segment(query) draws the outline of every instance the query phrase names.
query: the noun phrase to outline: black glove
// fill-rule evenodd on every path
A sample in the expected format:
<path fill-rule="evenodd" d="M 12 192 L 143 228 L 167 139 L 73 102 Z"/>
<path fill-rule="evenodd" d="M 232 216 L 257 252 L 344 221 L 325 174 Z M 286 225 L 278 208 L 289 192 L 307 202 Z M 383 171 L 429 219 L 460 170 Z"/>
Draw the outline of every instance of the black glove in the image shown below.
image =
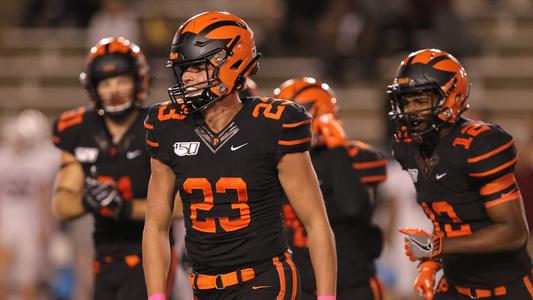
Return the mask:
<path fill-rule="evenodd" d="M 114 184 L 110 183 L 101 183 L 96 178 L 90 177 L 85 178 L 85 184 L 84 195 L 82 203 L 85 209 L 96 215 L 118 219 L 128 219 L 131 215 L 132 208 L 130 202 L 124 201 Z"/>

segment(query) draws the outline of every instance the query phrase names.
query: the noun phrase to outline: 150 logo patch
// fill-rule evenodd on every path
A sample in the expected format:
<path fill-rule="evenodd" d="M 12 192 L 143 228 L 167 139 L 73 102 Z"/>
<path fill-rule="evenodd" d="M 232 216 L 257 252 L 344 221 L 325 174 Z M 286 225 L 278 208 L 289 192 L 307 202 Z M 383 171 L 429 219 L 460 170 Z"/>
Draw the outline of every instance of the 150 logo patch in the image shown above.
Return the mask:
<path fill-rule="evenodd" d="M 179 156 L 186 156 L 197 155 L 200 143 L 198 142 L 176 142 L 174 145 L 174 152 Z"/>

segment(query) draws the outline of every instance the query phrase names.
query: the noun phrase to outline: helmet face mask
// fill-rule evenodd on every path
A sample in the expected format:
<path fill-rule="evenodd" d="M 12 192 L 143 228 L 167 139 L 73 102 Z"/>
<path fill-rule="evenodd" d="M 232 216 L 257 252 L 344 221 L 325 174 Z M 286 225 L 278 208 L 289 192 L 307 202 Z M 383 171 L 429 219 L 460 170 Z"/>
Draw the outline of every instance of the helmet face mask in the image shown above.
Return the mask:
<path fill-rule="evenodd" d="M 467 74 L 460 62 L 451 55 L 443 51 L 435 49 L 425 49 L 412 53 L 402 61 L 397 71 L 393 84 L 388 86 L 387 91 L 390 98 L 391 108 L 389 117 L 397 133 L 404 130 L 416 142 L 420 142 L 431 137 L 447 125 L 455 123 L 459 117 L 468 107 L 465 100 L 468 98 L 469 86 Z M 405 111 L 406 99 L 414 97 L 423 97 L 420 95 L 428 95 L 431 99 L 431 105 L 428 105 L 427 111 L 421 112 Z"/>
<path fill-rule="evenodd" d="M 80 81 L 88 93 L 90 98 L 93 103 L 99 116 L 106 116 L 118 122 L 122 121 L 134 111 L 146 99 L 149 85 L 149 81 L 148 77 L 149 67 L 143 54 L 138 46 L 123 38 L 105 38 L 92 47 L 87 57 L 86 64 L 86 71 L 80 74 Z M 134 82 L 133 89 L 126 92 L 132 100 L 127 103 L 111 104 L 104 105 L 102 98 L 98 90 L 98 85 L 104 80 L 111 78 L 115 78 L 124 75 L 131 76 Z M 125 92 L 120 91 L 112 97 L 122 98 L 126 97 Z"/>
<path fill-rule="evenodd" d="M 97 91 L 101 106 L 107 116 L 115 120 L 119 121 L 126 117 L 136 107 L 134 99 L 135 85 L 136 80 L 133 74 L 126 74 L 122 75 L 119 75 L 100 80 L 96 85 L 97 87 Z"/>
<path fill-rule="evenodd" d="M 226 12 L 206 12 L 193 17 L 184 23 L 175 34 L 167 67 L 170 68 L 176 80 L 176 84 L 168 89 L 168 93 L 172 102 L 177 104 L 181 114 L 189 114 L 203 110 L 213 103 L 238 90 L 244 86 L 246 78 L 257 70 L 258 66 L 257 60 L 261 57 L 256 51 L 253 33 L 245 22 L 239 18 Z M 183 77 L 189 68 L 205 69 L 207 77 L 201 82 L 186 82 Z"/>
<path fill-rule="evenodd" d="M 169 88 L 168 91 L 170 97 L 173 102 L 185 104 L 186 111 L 182 112 L 186 114 L 202 110 L 207 107 L 210 103 L 219 99 L 226 94 L 220 96 L 211 92 L 211 89 L 215 88 L 218 90 L 223 91 L 225 88 L 222 83 L 218 80 L 217 76 L 219 68 L 212 63 L 210 59 L 207 57 L 204 59 L 197 59 L 192 61 L 188 61 L 180 63 L 169 61 L 167 67 L 171 69 L 176 80 L 177 84 Z M 205 80 L 186 84 L 183 79 L 183 75 L 188 71 L 197 73 L 200 72 L 205 72 Z"/>
<path fill-rule="evenodd" d="M 442 93 L 435 89 L 430 88 L 428 89 L 421 89 L 410 92 L 399 93 L 394 95 L 394 100 L 391 99 L 392 110 L 389 114 L 391 121 L 395 122 L 395 127 L 401 128 L 402 127 L 406 128 L 411 137 L 422 138 L 436 130 L 438 126 L 446 124 L 436 117 L 439 109 L 438 103 L 442 101 Z"/>

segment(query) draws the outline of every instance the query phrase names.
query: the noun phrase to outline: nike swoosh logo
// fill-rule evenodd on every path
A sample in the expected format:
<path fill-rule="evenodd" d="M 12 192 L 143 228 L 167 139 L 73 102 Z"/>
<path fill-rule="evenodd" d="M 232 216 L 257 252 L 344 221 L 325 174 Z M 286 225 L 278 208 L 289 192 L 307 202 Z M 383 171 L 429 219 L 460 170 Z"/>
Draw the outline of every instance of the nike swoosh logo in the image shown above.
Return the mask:
<path fill-rule="evenodd" d="M 438 180 L 442 178 L 447 175 L 447 173 L 443 173 L 441 174 L 436 174 L 436 179 Z"/>
<path fill-rule="evenodd" d="M 271 286 L 265 286 L 262 285 L 258 286 L 252 286 L 252 288 L 253 290 L 267 288 L 271 288 Z"/>
<path fill-rule="evenodd" d="M 249 143 L 245 143 L 245 144 L 240 145 L 236 147 L 235 148 L 232 144 L 230 148 L 232 150 L 230 151 L 235 151 L 247 145 Z"/>
<path fill-rule="evenodd" d="M 430 251 L 432 247 L 430 246 L 432 246 L 429 240 L 427 242 L 425 245 L 417 241 L 416 239 L 410 238 L 411 243 L 412 242 L 420 248 L 425 251 Z"/>
<path fill-rule="evenodd" d="M 133 159 L 142 154 L 142 150 L 138 149 L 139 150 L 131 151 L 130 151 L 126 153 L 126 157 L 131 160 L 132 159 Z"/>

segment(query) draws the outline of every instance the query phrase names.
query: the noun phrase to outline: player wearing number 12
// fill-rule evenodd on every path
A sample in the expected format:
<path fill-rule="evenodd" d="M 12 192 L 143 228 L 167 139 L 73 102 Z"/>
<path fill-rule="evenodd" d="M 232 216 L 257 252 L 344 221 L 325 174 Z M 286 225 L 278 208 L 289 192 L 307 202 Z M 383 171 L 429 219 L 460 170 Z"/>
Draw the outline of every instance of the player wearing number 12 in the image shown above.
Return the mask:
<path fill-rule="evenodd" d="M 411 260 L 419 262 L 419 275 L 415 283 L 416 290 L 427 299 L 505 299 L 533 299 L 533 293 L 531 261 L 526 251 L 527 227 L 520 192 L 514 176 L 514 168 L 517 158 L 512 136 L 496 125 L 460 117 L 468 107 L 466 101 L 469 89 L 468 75 L 458 60 L 446 52 L 434 49 L 426 49 L 412 53 L 402 61 L 393 83 L 388 90 L 391 97 L 392 110 L 390 114 L 397 131 L 393 145 L 394 156 L 411 175 L 417 191 L 417 200 L 434 224 L 434 233 L 429 233 L 415 229 L 400 229 L 406 236 L 406 251 Z M 435 293 L 434 289 L 434 274 L 442 266 L 444 275 Z"/>
<path fill-rule="evenodd" d="M 282 200 L 285 192 L 308 231 L 310 249 L 317 280 L 318 295 L 334 299 L 336 276 L 336 258 L 333 235 L 327 219 L 323 202 L 308 151 L 311 145 L 311 117 L 303 107 L 289 101 L 255 97 L 239 98 L 238 91 L 243 88 L 247 76 L 257 69 L 257 54 L 252 32 L 246 23 L 236 16 L 222 12 L 206 12 L 189 19 L 178 29 L 172 44 L 169 65 L 178 83 L 168 90 L 172 101 L 152 106 L 146 121 L 148 150 L 151 156 L 152 172 L 148 194 L 148 205 L 143 242 L 144 265 L 149 296 L 155 299 L 163 297 L 165 273 L 168 268 L 168 228 L 174 195 L 177 189 L 181 198 L 186 228 L 186 247 L 193 264 L 193 272 L 189 278 L 198 299 L 299 299 L 299 274 L 291 259 L 283 229 Z"/>

